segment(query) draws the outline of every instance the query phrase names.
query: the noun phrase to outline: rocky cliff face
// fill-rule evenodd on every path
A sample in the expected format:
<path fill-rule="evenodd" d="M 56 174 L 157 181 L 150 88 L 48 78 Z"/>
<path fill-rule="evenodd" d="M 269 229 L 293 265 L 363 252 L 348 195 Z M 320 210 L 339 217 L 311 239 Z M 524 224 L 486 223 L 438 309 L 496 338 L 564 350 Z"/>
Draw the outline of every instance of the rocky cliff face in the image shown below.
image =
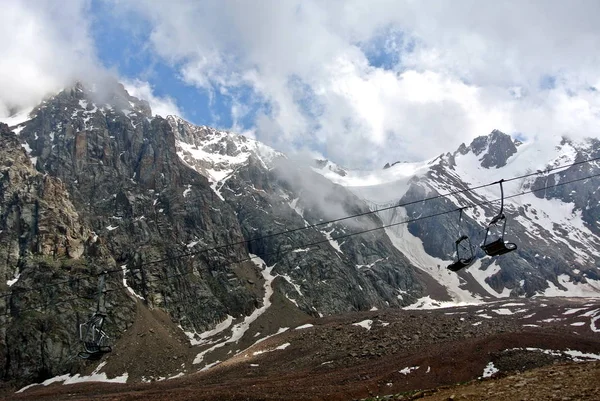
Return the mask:
<path fill-rule="evenodd" d="M 153 117 L 147 103 L 132 97 L 118 84 L 99 91 L 78 84 L 47 100 L 31 112 L 29 120 L 3 131 L 0 158 L 4 166 L 1 197 L 2 263 L 2 341 L 0 345 L 0 376 L 5 379 L 38 380 L 78 367 L 73 357 L 78 351 L 77 327 L 95 311 L 100 276 L 108 279 L 101 299 L 108 314 L 106 332 L 116 340 L 132 322 L 135 302 L 162 309 L 192 337 L 228 319 L 239 321 L 263 305 L 268 280 L 277 279 L 272 289 L 303 312 L 317 316 L 355 310 L 408 304 L 424 294 L 426 283 L 417 277 L 413 267 L 382 231 L 337 241 L 333 237 L 382 225 L 376 215 L 298 231 L 285 235 L 271 235 L 290 228 L 301 228 L 330 218 L 368 210 L 363 201 L 307 168 L 299 168 L 269 148 L 243 137 L 195 126 L 177 118 Z M 253 254 L 265 260 L 266 266 L 250 258 Z"/>
<path fill-rule="evenodd" d="M 79 345 L 77 331 L 79 324 L 87 320 L 97 301 L 98 273 L 115 265 L 105 246 L 86 225 L 71 200 L 64 181 L 36 171 L 25 151 L 5 124 L 0 125 L 0 250 L 0 290 L 3 294 L 0 298 L 0 376 L 6 379 L 16 378 L 39 379 L 76 368 L 77 363 L 73 359 L 73 349 Z M 106 286 L 105 304 L 111 305 L 109 331 L 114 332 L 124 331 L 131 319 L 131 302 L 122 294 L 111 291 L 117 283 L 117 279 L 108 279 Z"/>
<path fill-rule="evenodd" d="M 422 284 L 415 278 L 413 268 L 382 232 L 374 232 L 368 235 L 352 237 L 339 241 L 330 239 L 381 225 L 381 221 L 373 215 L 321 226 L 284 235 L 273 235 L 290 228 L 300 228 L 336 218 L 369 211 L 364 203 L 345 189 L 333 184 L 308 168 L 300 166 L 261 144 L 241 136 L 216 131 L 206 127 L 195 127 L 177 118 L 168 118 L 176 134 L 178 152 L 184 162 L 209 179 L 216 195 L 224 201 L 236 215 L 250 253 L 262 256 L 268 265 L 275 265 L 274 272 L 286 278 L 284 294 L 304 311 L 321 315 L 386 306 L 397 306 L 415 299 L 423 292 Z M 265 235 L 271 236 L 265 239 L 252 240 Z"/>

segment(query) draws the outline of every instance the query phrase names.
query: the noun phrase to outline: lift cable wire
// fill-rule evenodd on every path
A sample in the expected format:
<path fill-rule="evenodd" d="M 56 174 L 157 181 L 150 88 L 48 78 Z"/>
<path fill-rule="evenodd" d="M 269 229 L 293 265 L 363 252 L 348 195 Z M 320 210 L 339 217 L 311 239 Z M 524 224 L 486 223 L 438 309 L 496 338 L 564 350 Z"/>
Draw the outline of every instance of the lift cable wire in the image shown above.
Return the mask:
<path fill-rule="evenodd" d="M 249 243 L 296 232 L 315 228 L 343 221 L 398 208 L 442 198 L 446 198 L 460 193 L 471 192 L 483 188 L 497 185 L 501 181 L 496 181 L 490 183 L 458 190 L 421 199 L 402 203 L 398 203 L 394 205 L 367 211 L 330 220 L 328 220 L 304 226 L 267 234 L 252 238 L 232 243 L 216 246 L 182 254 L 175 258 L 190 256 L 223 249 L 237 245 L 244 245 Z M 535 176 L 540 176 L 560 169 L 567 168 L 600 160 L 600 157 L 553 167 L 503 180 L 503 182 L 509 182 Z M 164 258 L 151 261 L 145 262 L 139 266 L 165 262 L 173 259 L 171 258 Z"/>
<path fill-rule="evenodd" d="M 176 256 L 152 260 L 139 264 L 135 267 L 127 270 L 130 272 L 141 270 L 141 268 L 148 265 L 166 262 L 200 254 L 224 249 L 239 245 L 245 245 L 252 242 L 287 234 L 318 227 L 350 219 L 398 208 L 442 198 L 446 198 L 450 196 L 462 193 L 470 192 L 487 187 L 497 185 L 500 181 L 490 183 L 437 195 L 422 199 L 403 203 L 398 203 L 394 205 L 326 221 L 321 222 L 305 226 L 268 234 L 244 240 L 216 246 L 195 251 L 180 254 Z M 599 157 L 573 163 L 557 166 L 543 170 L 507 179 L 501 181 L 508 182 L 548 173 L 557 170 L 593 162 L 600 160 Z M 111 274 L 122 272 L 123 268 L 116 268 L 114 269 L 104 270 L 96 275 L 107 273 Z M 0 298 L 11 296 L 13 291 L 5 293 L 0 293 Z M 41 287 L 27 289 L 23 289 L 19 292 L 29 291 L 33 291 Z M 53 283 L 59 285 L 70 281 Z M 554 185 L 545 187 L 546 189 L 554 187 Z M 453 209 L 448 212 L 453 212 L 457 209 Z"/>
<path fill-rule="evenodd" d="M 281 255 L 293 252 L 302 249 L 309 249 L 313 247 L 333 241 L 337 241 L 364 234 L 388 228 L 411 223 L 456 212 L 462 209 L 473 208 L 502 201 L 501 197 L 496 199 L 483 201 L 460 207 L 424 216 L 409 219 L 356 232 L 341 235 L 327 239 L 301 245 L 295 248 L 284 251 L 279 250 L 265 253 L 260 256 L 251 256 L 234 261 L 230 261 L 220 265 L 212 266 L 213 268 L 224 267 L 257 259 L 261 259 L 267 256 L 279 254 Z M 592 175 L 558 183 L 551 185 L 520 192 L 509 196 L 505 196 L 504 200 L 515 198 L 520 196 L 574 183 L 597 177 L 600 177 L 600 173 Z M 30 291 L 41 289 L 58 285 L 59 283 L 55 283 L 33 288 L 19 289 L 18 294 Z M 185 276 L 193 273 L 193 271 L 164 276 L 163 280 L 173 278 Z M 123 272 L 123 269 L 106 270 L 98 274 L 99 275 Z M 147 262 L 136 267 L 126 270 L 131 271 L 142 270 L 144 266 L 155 262 Z M 177 260 L 184 256 L 177 256 L 168 260 Z M 231 244 L 228 246 L 241 245 L 239 244 Z M 9 314 L 5 313 L 0 316 Z M 23 311 L 28 309 L 20 309 Z M 79 280 L 75 278 L 72 280 Z"/>
<path fill-rule="evenodd" d="M 191 252 L 183 253 L 173 257 L 168 257 L 145 262 L 139 264 L 135 267 L 127 270 L 131 272 L 139 270 L 144 266 L 166 262 L 200 254 L 224 249 L 239 245 L 246 245 L 252 242 L 266 239 L 278 236 L 315 228 L 347 220 L 398 208 L 442 198 L 446 198 L 457 194 L 476 191 L 483 188 L 497 185 L 500 181 L 509 182 L 535 176 L 540 176 L 557 170 L 564 169 L 600 160 L 600 157 L 598 157 L 576 162 L 547 168 L 544 170 L 539 170 L 534 173 L 530 173 L 473 187 L 468 187 L 463 189 L 408 202 L 394 204 L 394 205 L 367 211 L 334 219 L 273 233 L 271 233 L 244 240 L 202 249 Z M 103 272 L 116 273 L 123 271 L 119 268 L 111 270 L 106 270 Z M 552 188 L 551 185 L 545 188 Z M 0 298 L 4 295 L 0 293 Z"/>

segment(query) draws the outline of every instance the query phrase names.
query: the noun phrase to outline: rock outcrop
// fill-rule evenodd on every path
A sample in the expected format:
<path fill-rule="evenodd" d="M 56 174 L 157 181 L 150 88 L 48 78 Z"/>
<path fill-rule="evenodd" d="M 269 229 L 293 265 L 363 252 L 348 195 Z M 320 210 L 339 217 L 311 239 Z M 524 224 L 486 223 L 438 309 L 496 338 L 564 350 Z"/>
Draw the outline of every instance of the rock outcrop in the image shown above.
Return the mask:
<path fill-rule="evenodd" d="M 4 124 L 0 124 L 0 276 L 2 280 L 0 284 L 0 376 L 4 379 L 37 380 L 78 368 L 72 357 L 80 343 L 77 334 L 79 324 L 87 320 L 95 308 L 100 295 L 97 290 L 100 272 L 114 267 L 115 263 L 103 243 L 86 225 L 71 200 L 64 181 L 36 171 L 31 161 L 13 133 Z M 114 277 L 106 282 L 106 294 L 102 301 L 111 306 L 108 331 L 117 335 L 130 324 L 132 302 L 123 294 L 113 292 L 118 282 Z"/>

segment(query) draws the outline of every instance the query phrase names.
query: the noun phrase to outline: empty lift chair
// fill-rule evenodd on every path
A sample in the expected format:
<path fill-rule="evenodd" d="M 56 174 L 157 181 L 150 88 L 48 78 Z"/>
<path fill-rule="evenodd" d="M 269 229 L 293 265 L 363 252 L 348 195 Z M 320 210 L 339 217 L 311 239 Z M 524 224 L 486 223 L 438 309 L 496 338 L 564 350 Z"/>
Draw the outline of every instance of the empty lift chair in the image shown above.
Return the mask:
<path fill-rule="evenodd" d="M 499 181 L 501 192 L 501 205 L 499 213 L 491 220 L 486 229 L 485 239 L 481 247 L 484 252 L 489 256 L 498 256 L 513 251 L 517 249 L 517 245 L 509 242 L 505 242 L 504 238 L 506 227 L 506 218 L 503 212 L 503 203 L 504 199 L 503 186 L 502 184 L 504 180 Z M 501 228 L 499 236 L 496 240 L 490 241 L 490 230 L 493 229 L 499 230 Z"/>
<path fill-rule="evenodd" d="M 460 209 L 458 226 L 458 230 L 457 228 L 459 238 L 455 242 L 456 257 L 454 262 L 447 267 L 450 271 L 456 272 L 471 265 L 475 261 L 475 256 L 473 248 L 470 240 L 468 236 L 464 235 L 460 235 L 460 228 L 462 220 L 462 213 L 463 209 Z"/>
<path fill-rule="evenodd" d="M 105 333 L 102 328 L 106 315 L 96 311 L 87 322 L 80 325 L 80 339 L 82 343 L 83 349 L 78 355 L 82 359 L 96 360 L 101 358 L 105 354 L 111 352 L 112 348 L 108 344 L 109 337 Z"/>
<path fill-rule="evenodd" d="M 78 355 L 79 358 L 93 360 L 101 359 L 103 355 L 112 351 L 112 349 L 108 343 L 109 339 L 108 335 L 103 330 L 103 326 L 106 316 L 100 309 L 102 295 L 103 293 L 105 273 L 103 273 L 100 278 L 98 288 L 97 310 L 90 318 L 87 322 L 80 324 L 79 329 L 79 336 L 83 349 Z"/>

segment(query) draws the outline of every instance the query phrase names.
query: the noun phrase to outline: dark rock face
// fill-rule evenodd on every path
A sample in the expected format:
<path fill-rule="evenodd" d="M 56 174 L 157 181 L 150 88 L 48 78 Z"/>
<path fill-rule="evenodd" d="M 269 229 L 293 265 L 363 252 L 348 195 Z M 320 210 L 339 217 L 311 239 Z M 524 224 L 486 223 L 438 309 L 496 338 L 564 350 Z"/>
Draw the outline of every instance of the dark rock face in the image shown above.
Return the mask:
<path fill-rule="evenodd" d="M 247 241 L 249 252 L 261 256 L 268 265 L 275 264 L 274 272 L 286 277 L 285 295 L 308 314 L 327 314 L 405 304 L 423 292 L 422 286 L 415 277 L 413 268 L 381 231 L 362 236 L 349 237 L 340 242 L 328 239 L 382 225 L 378 218 L 371 216 L 298 231 L 284 236 L 273 236 L 267 239 L 251 240 L 257 236 L 274 234 L 291 228 L 300 228 L 327 220 L 368 211 L 367 206 L 345 189 L 330 182 L 306 167 L 300 167 L 280 154 L 273 153 L 260 144 L 240 136 L 222 133 L 203 127 L 195 127 L 180 120 L 170 119 L 179 140 L 195 144 L 199 149 L 181 150 L 187 164 L 208 175 L 229 174 L 218 188 L 219 194 L 234 211 Z M 217 152 L 221 157 L 211 162 L 195 159 L 192 154 L 197 150 Z M 302 244 L 317 244 L 309 250 L 293 251 Z M 399 293 L 411 291 L 411 295 L 398 299 Z M 231 165 L 244 157 L 248 157 L 242 163 Z M 202 145 L 203 139 L 211 144 L 207 147 Z M 320 167 L 328 165 L 325 160 Z"/>
<path fill-rule="evenodd" d="M 481 136 L 474 139 L 468 149 L 463 144 L 458 150 L 458 152 L 464 155 L 470 149 L 474 154 L 478 156 L 485 152 L 479 159 L 483 168 L 499 168 L 505 166 L 509 158 L 518 151 L 515 142 L 510 136 L 505 134 L 495 129 L 489 136 Z"/>
<path fill-rule="evenodd" d="M 150 305 L 164 307 L 183 321 L 191 320 L 190 326 L 202 329 L 230 314 L 245 314 L 253 309 L 255 301 L 250 289 L 240 280 L 230 280 L 234 269 L 221 262 L 231 259 L 241 259 L 245 254 L 243 249 L 227 249 L 198 255 L 194 258 L 182 258 L 149 265 L 144 263 L 188 253 L 187 244 L 197 241 L 207 244 L 222 242 L 239 242 L 243 238 L 233 214 L 213 196 L 206 179 L 182 164 L 176 153 L 174 136 L 166 120 L 159 118 L 151 119 L 148 105 L 129 96 L 122 88 L 118 88 L 108 104 L 93 103 L 94 94 L 79 86 L 60 94 L 34 112 L 35 116 L 20 133 L 20 137 L 29 143 L 40 171 L 59 178 L 66 184 L 74 204 L 93 231 L 104 241 L 119 266 L 125 265 L 132 271 L 131 284 Z M 225 213 L 214 213 L 211 207 L 225 207 Z M 235 269 L 243 271 L 253 268 L 243 264 Z M 195 188 L 188 194 L 183 192 L 189 187 Z"/>
<path fill-rule="evenodd" d="M 37 172 L 16 138 L 6 125 L 0 124 L 0 278 L 0 290 L 3 295 L 0 300 L 0 376 L 4 379 L 43 379 L 77 367 L 77 361 L 72 360 L 73 351 L 78 345 L 77 331 L 79 324 L 86 320 L 95 306 L 96 290 L 99 272 L 114 267 L 114 262 L 102 241 L 97 239 L 76 210 L 63 181 Z M 112 333 L 124 330 L 132 318 L 132 302 L 123 293 L 112 292 L 119 281 L 111 277 L 106 284 L 105 304 L 114 305 L 110 310 L 110 323 L 107 328 Z"/>
<path fill-rule="evenodd" d="M 98 250 L 92 243 L 83 265 L 94 264 L 94 274 L 106 269 L 117 271 L 108 282 L 118 299 L 110 301 L 108 334 L 115 339 L 131 321 L 131 314 L 112 320 L 113 311 L 132 307 L 133 301 L 121 283 L 123 275 L 118 271 L 121 266 L 127 266 L 126 281 L 148 305 L 166 308 L 185 328 L 203 330 L 230 314 L 235 316 L 251 313 L 257 302 L 247 281 L 233 278 L 246 274 L 255 275 L 255 267 L 247 263 L 234 266 L 224 262 L 241 259 L 247 254 L 243 248 L 228 249 L 167 261 L 170 257 L 187 253 L 190 241 L 201 241 L 207 244 L 218 242 L 239 242 L 243 238 L 233 212 L 214 213 L 211 207 L 222 202 L 214 200 L 206 179 L 182 164 L 176 154 L 173 135 L 169 124 L 163 119 L 152 119 L 146 104 L 128 96 L 124 91 L 116 92 L 110 103 L 93 103 L 95 95 L 78 86 L 58 95 L 40 106 L 21 130 L 19 138 L 29 146 L 40 173 L 34 170 L 12 133 L 12 140 L 40 186 L 40 195 L 3 200 L 3 208 L 15 204 L 14 208 L 21 211 L 20 221 L 9 215 L 6 224 L 17 224 L 32 237 L 27 245 L 34 260 L 29 261 L 15 239 L 6 252 L 14 255 L 3 268 L 1 276 L 10 278 L 17 269 L 23 273 L 12 289 L 12 295 L 2 311 L 10 314 L 8 325 L 17 329 L 23 325 L 21 307 L 28 312 L 39 304 L 30 297 L 22 297 L 14 289 L 17 284 L 32 288 L 46 282 L 51 284 L 56 297 L 71 298 L 80 294 L 68 285 L 72 274 L 65 270 L 61 275 L 24 280 L 23 271 L 43 269 L 44 257 L 49 259 L 46 264 L 60 264 L 63 254 L 71 260 L 83 256 L 88 238 L 103 246 Z M 56 340 L 65 360 L 78 352 L 77 327 L 93 310 L 63 311 L 64 307 L 38 311 L 43 319 L 55 319 L 58 314 L 64 325 L 33 326 L 26 333 L 28 337 L 39 338 L 40 331 L 55 337 L 55 329 L 68 334 L 68 342 L 61 337 Z M 41 378 L 64 371 L 65 366 L 43 357 L 44 368 L 35 368 L 36 361 L 22 356 L 31 352 L 31 343 L 22 347 L 9 349 L 16 354 L 8 357 L 2 377 L 28 379 Z M 60 202 L 47 213 L 50 217 L 43 220 L 37 217 L 40 202 L 59 194 L 69 200 L 70 208 Z M 86 303 L 93 306 L 97 276 L 93 279 L 91 300 Z M 188 197 L 183 194 L 187 186 L 195 187 Z M 19 340 L 7 334 L 7 343 L 13 344 Z M 15 190 L 16 184 L 11 180 L 6 187 Z M 17 239 L 24 236 L 11 230 Z M 162 263 L 144 264 L 161 259 Z M 58 184 L 51 188 L 47 182 Z"/>
<path fill-rule="evenodd" d="M 268 235 L 292 228 L 301 228 L 333 217 L 366 211 L 366 205 L 343 188 L 329 182 L 311 170 L 298 168 L 271 150 L 244 137 L 195 126 L 178 119 L 153 117 L 147 104 L 130 96 L 116 83 L 101 94 L 79 84 L 42 103 L 18 129 L 16 135 L 3 126 L 0 159 L 4 173 L 0 186 L 1 292 L 9 295 L 0 299 L 1 326 L 0 355 L 0 378 L 26 381 L 39 380 L 77 368 L 78 327 L 95 309 L 100 275 L 108 269 L 103 303 L 108 313 L 106 331 L 114 340 L 132 323 L 135 301 L 163 309 L 186 331 L 198 333 L 209 329 L 229 315 L 237 319 L 248 315 L 261 304 L 264 294 L 262 268 L 248 259 L 250 254 L 259 256 L 282 278 L 274 288 L 303 311 L 316 316 L 355 310 L 408 304 L 423 295 L 424 287 L 415 274 L 414 268 L 380 230 L 338 241 L 330 238 L 382 225 L 374 215 L 280 235 Z M 28 291 L 43 285 L 49 286 L 47 291 Z M 21 274 L 11 287 L 5 283 Z M 56 299 L 71 301 L 53 304 Z"/>

